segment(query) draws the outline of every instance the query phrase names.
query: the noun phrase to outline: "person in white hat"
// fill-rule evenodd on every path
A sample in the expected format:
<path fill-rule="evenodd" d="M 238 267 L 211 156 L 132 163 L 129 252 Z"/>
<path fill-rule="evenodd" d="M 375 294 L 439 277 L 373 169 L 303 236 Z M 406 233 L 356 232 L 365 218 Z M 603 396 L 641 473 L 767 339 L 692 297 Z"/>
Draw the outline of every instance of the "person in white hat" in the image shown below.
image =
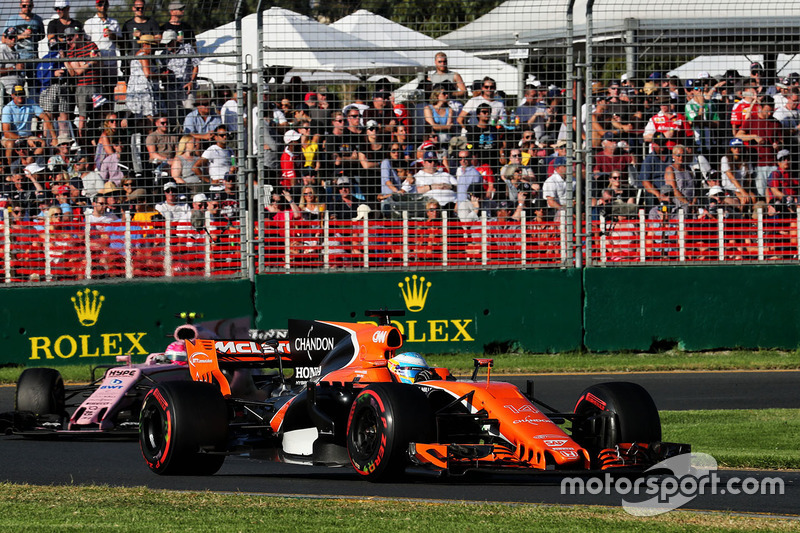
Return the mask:
<path fill-rule="evenodd" d="M 297 176 L 295 159 L 296 155 L 296 147 L 301 137 L 300 133 L 292 128 L 284 133 L 283 140 L 285 148 L 280 160 L 281 177 L 280 184 L 281 188 L 290 191 L 294 188 Z"/>

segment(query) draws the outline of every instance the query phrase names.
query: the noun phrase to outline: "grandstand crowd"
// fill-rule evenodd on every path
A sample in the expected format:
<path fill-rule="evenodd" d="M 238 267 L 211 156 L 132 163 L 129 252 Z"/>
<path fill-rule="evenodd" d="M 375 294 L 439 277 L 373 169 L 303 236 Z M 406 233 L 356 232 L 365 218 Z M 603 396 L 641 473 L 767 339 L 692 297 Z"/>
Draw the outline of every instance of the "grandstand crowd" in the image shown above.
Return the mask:
<path fill-rule="evenodd" d="M 704 71 L 687 80 L 653 71 L 643 79 L 625 76 L 592 86 L 593 98 L 578 111 L 576 101 L 567 101 L 563 83 L 530 79 L 519 98 L 504 93 L 491 76 L 467 81 L 449 67 L 446 53 L 435 54 L 436 68 L 420 81 L 415 98 L 400 99 L 387 77 L 342 94 L 296 77 L 285 83 L 269 83 L 262 104 L 247 111 L 231 86 L 208 84 L 199 79 L 194 28 L 183 19 L 184 3 L 172 1 L 158 18 L 143 0 L 134 0 L 131 18 L 123 23 L 108 16 L 108 0 L 96 0 L 96 14 L 82 22 L 71 18 L 69 0 L 57 0 L 49 22 L 35 13 L 33 0 L 19 0 L 19 13 L 4 21 L 0 49 L 0 86 L 3 90 L 0 213 L 4 224 L 37 229 L 107 228 L 130 215 L 137 231 L 156 227 L 164 221 L 185 225 L 193 239 L 219 241 L 218 226 L 232 235 L 243 216 L 236 153 L 242 145 L 248 153 L 262 153 L 259 190 L 267 190 L 261 218 L 306 228 L 313 221 L 414 220 L 436 224 L 444 219 L 466 223 L 487 220 L 503 231 L 515 233 L 521 221 L 546 225 L 558 222 L 574 201 L 575 192 L 567 187 L 567 149 L 591 151 L 591 164 L 574 167 L 574 175 L 590 192 L 591 219 L 623 220 L 644 214 L 648 220 L 664 223 L 678 214 L 689 219 L 780 217 L 795 213 L 800 187 L 795 168 L 800 146 L 800 73 L 772 80 L 757 62 L 744 74 L 732 70 L 713 76 Z M 567 122 L 567 117 L 591 115 L 590 128 Z M 321 253 L 320 233 L 300 253 Z M 419 250 L 439 246 L 418 242 Z"/>

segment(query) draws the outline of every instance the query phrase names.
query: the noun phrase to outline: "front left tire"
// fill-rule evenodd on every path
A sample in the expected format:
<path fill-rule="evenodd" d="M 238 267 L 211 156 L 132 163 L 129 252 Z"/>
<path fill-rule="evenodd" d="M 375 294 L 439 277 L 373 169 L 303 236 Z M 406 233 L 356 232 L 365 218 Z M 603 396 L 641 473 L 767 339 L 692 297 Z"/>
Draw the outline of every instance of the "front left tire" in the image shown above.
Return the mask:
<path fill-rule="evenodd" d="M 147 393 L 140 412 L 139 433 L 140 448 L 148 467 L 154 472 L 161 475 L 212 475 L 220 469 L 225 459 L 224 451 L 226 446 L 228 422 L 228 411 L 226 403 L 218 388 L 211 384 L 189 381 L 164 382 Z"/>

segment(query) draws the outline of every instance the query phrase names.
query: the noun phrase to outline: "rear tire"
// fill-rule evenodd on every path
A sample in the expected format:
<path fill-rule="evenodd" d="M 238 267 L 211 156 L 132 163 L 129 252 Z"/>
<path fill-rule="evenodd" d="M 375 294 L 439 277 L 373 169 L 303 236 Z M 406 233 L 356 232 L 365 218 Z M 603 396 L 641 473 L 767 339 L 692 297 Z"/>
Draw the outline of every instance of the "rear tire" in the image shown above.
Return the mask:
<path fill-rule="evenodd" d="M 434 417 L 425 395 L 419 388 L 409 385 L 390 383 L 372 384 L 363 390 L 355 399 L 350 410 L 347 427 L 347 447 L 352 466 L 357 473 L 370 481 L 376 482 L 392 480 L 402 475 L 408 462 L 408 446 L 410 442 L 431 442 L 434 425 Z"/>
<path fill-rule="evenodd" d="M 140 414 L 139 442 L 143 456 L 149 468 L 159 475 L 212 475 L 220 469 L 225 459 L 225 455 L 206 452 L 224 452 L 227 438 L 228 420 L 227 405 L 218 388 L 211 384 L 188 381 L 165 382 L 147 392 Z"/>
<path fill-rule="evenodd" d="M 659 413 L 651 396 L 644 388 L 637 384 L 628 382 L 611 382 L 594 385 L 584 390 L 575 407 L 576 417 L 573 428 L 573 439 L 589 451 L 594 460 L 600 450 L 612 447 L 620 443 L 642 442 L 647 443 L 660 441 L 662 433 Z"/>
<path fill-rule="evenodd" d="M 61 416 L 65 414 L 65 389 L 63 379 L 57 370 L 46 368 L 31 368 L 23 371 L 17 382 L 15 402 L 15 410 L 32 412 L 37 415 L 56 415 Z"/>

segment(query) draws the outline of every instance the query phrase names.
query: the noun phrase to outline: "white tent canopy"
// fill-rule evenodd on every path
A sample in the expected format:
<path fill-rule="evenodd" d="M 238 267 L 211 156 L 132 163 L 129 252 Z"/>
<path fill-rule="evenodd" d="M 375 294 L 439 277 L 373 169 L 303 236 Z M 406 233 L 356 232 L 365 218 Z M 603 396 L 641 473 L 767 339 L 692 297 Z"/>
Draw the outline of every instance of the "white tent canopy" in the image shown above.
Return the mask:
<path fill-rule="evenodd" d="M 294 70 L 313 73 L 321 71 L 347 73 L 351 75 L 365 75 L 376 72 L 398 73 L 403 72 L 415 72 L 421 69 L 422 65 L 392 50 L 383 50 L 372 43 L 320 23 L 310 18 L 282 8 L 274 7 L 263 12 L 263 66 L 288 66 Z M 232 22 L 197 35 L 198 52 L 202 54 L 235 53 L 235 23 Z M 200 75 L 219 81 L 233 82 L 237 57 L 211 57 L 203 60 L 200 69 Z M 242 18 L 242 60 L 254 66 L 258 58 L 257 13 Z"/>
<path fill-rule="evenodd" d="M 379 47 L 395 51 L 416 62 L 430 68 L 435 66 L 435 54 L 440 51 L 447 53 L 449 68 L 459 73 L 468 86 L 473 80 L 489 76 L 495 79 L 500 89 L 517 95 L 518 75 L 516 68 L 502 61 L 481 59 L 473 55 L 454 48 L 435 39 L 378 15 L 362 9 L 355 12 L 335 22 L 331 26 L 349 34 L 370 42 Z"/>
<path fill-rule="evenodd" d="M 737 70 L 740 75 L 747 76 L 750 71 L 750 65 L 754 62 L 763 63 L 763 56 L 758 54 L 744 56 L 740 55 L 699 56 L 671 71 L 667 74 L 677 76 L 683 79 L 696 78 L 702 72 L 706 72 L 715 77 L 723 74 L 729 70 Z M 787 76 L 793 72 L 800 72 L 800 57 L 793 55 L 779 54 L 776 61 L 777 77 Z"/>
<path fill-rule="evenodd" d="M 779 0 L 754 6 L 750 0 L 707 0 L 701 3 L 688 3 L 683 0 L 669 0 L 658 2 L 643 2 L 639 0 L 615 0 L 594 3 L 592 15 L 594 35 L 613 32 L 621 35 L 627 28 L 627 21 L 635 19 L 637 31 L 662 31 L 667 28 L 677 28 L 688 31 L 710 30 L 715 31 L 725 28 L 748 28 L 762 31 L 768 27 L 788 27 L 800 18 L 800 3 L 787 0 Z M 452 46 L 466 49 L 507 47 L 515 44 L 540 42 L 566 38 L 568 0 L 508 0 L 482 17 L 440 38 Z M 584 37 L 586 33 L 586 0 L 575 0 L 573 10 L 574 37 Z"/>

